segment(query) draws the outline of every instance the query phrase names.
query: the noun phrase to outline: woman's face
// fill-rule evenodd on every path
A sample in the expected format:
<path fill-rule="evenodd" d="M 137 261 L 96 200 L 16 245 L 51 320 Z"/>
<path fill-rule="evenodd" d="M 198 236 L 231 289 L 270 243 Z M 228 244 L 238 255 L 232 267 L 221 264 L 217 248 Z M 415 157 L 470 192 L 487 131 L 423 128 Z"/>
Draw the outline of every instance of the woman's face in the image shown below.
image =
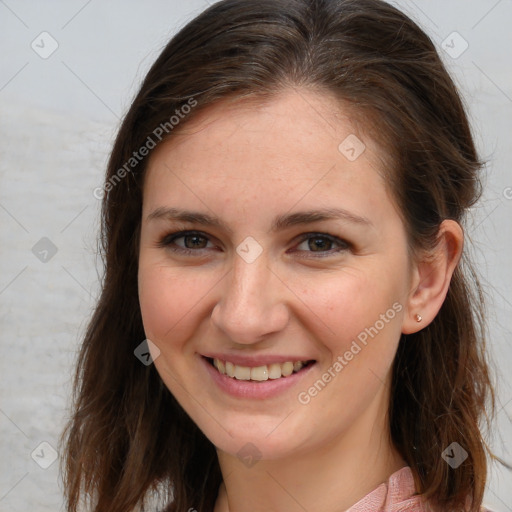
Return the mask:
<path fill-rule="evenodd" d="M 146 336 L 161 350 L 154 363 L 163 381 L 195 423 L 218 448 L 234 455 L 253 450 L 264 458 L 273 459 L 323 446 L 356 429 L 364 433 L 386 412 L 391 369 L 407 307 L 411 272 L 404 226 L 378 171 L 382 155 L 372 141 L 357 133 L 337 101 L 326 95 L 290 90 L 259 106 L 248 101 L 222 102 L 208 108 L 153 153 L 145 176 L 139 266 L 139 297 Z"/>

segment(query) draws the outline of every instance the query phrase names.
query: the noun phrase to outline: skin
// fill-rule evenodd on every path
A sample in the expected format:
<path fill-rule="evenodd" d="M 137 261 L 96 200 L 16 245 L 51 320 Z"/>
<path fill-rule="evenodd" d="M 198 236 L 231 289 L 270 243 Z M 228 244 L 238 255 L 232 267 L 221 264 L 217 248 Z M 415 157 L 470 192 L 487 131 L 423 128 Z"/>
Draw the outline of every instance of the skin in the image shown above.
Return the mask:
<path fill-rule="evenodd" d="M 352 125 L 347 109 L 325 93 L 288 89 L 262 103 L 244 99 L 218 102 L 204 110 L 152 153 L 144 183 L 139 269 L 139 296 L 146 336 L 162 351 L 155 361 L 157 372 L 185 410 L 216 447 L 224 480 L 214 512 L 340 511 L 349 508 L 406 464 L 390 441 L 387 416 L 391 367 L 401 334 L 415 332 L 429 323 L 439 311 L 462 249 L 463 233 L 453 220 L 442 223 L 437 251 L 411 261 L 404 225 L 379 170 L 384 151 Z M 199 355 L 213 351 L 232 354 L 297 354 L 297 360 L 314 359 L 317 363 L 300 384 L 266 400 L 231 397 L 218 389 L 204 368 Z M 327 385 L 305 405 L 298 401 L 298 394 L 308 390 L 365 329 L 374 325 L 395 303 L 401 308 Z M 367 220 L 368 224 L 341 219 L 322 220 L 271 231 L 276 216 L 323 208 L 342 208 Z M 173 207 L 216 216 L 225 224 L 224 228 L 150 216 L 156 209 Z M 203 247 L 185 255 L 177 251 L 192 239 L 179 238 L 164 248 L 158 243 L 169 234 L 187 230 L 201 231 Z M 355 161 L 349 161 L 337 148 L 349 134 L 356 134 L 367 148 Z M 248 235 L 257 241 L 263 252 L 250 264 L 235 251 Z M 249 467 L 236 455 L 248 442 L 257 447 L 261 459 Z M 306 233 L 327 234 L 348 241 L 348 246 L 322 238 L 319 245 L 299 237 Z M 423 318 L 420 324 L 414 316 L 419 313 Z"/>

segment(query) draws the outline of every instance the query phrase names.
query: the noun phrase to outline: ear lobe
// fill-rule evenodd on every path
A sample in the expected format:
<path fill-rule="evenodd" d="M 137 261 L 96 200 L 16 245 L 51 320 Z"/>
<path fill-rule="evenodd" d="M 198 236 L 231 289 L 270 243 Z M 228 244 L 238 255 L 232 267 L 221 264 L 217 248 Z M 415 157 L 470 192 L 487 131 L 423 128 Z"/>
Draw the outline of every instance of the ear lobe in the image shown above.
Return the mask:
<path fill-rule="evenodd" d="M 463 248 L 464 236 L 461 226 L 455 220 L 445 220 L 440 225 L 436 247 L 424 255 L 415 265 L 411 288 L 407 305 L 407 312 L 402 323 L 402 333 L 409 334 L 417 332 L 431 323 L 439 311 L 446 297 L 453 274 L 460 260 Z"/>

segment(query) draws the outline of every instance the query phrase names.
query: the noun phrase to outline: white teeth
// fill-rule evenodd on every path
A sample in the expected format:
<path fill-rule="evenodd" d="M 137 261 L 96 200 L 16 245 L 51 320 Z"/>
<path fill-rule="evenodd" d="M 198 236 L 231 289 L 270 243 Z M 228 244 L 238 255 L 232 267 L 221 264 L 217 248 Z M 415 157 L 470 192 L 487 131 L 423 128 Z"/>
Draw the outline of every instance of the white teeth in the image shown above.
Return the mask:
<path fill-rule="evenodd" d="M 226 361 L 225 364 L 225 368 L 226 374 L 230 377 L 234 377 L 235 375 L 235 364 L 234 366 L 232 362 Z M 218 367 L 219 371 L 221 370 Z"/>
<path fill-rule="evenodd" d="M 216 361 L 216 366 L 219 371 L 219 372 L 224 374 L 226 373 L 225 366 L 224 362 L 221 360 L 216 359 L 214 362 L 214 365 Z"/>
<path fill-rule="evenodd" d="M 235 365 L 235 373 L 234 375 L 235 379 L 242 380 L 250 380 L 251 378 L 251 368 L 242 366 Z"/>
<path fill-rule="evenodd" d="M 289 361 L 284 363 L 274 363 L 257 367 L 249 367 L 236 365 L 228 361 L 224 361 L 217 359 L 213 359 L 213 365 L 220 373 L 239 380 L 265 381 L 269 379 L 277 379 L 282 377 L 286 377 L 301 370 L 307 363 L 307 361 L 299 361 L 293 362 Z"/>
<path fill-rule="evenodd" d="M 269 365 L 268 366 L 269 379 L 274 379 L 281 378 L 281 365 L 278 363 L 274 363 Z"/>
<path fill-rule="evenodd" d="M 300 361 L 298 361 L 293 363 L 293 370 L 296 372 L 300 370 L 304 365 L 304 363 Z"/>
<path fill-rule="evenodd" d="M 281 370 L 282 376 L 288 376 L 292 374 L 293 372 L 293 362 L 285 362 L 285 363 L 281 365 Z"/>
<path fill-rule="evenodd" d="M 251 380 L 262 381 L 268 380 L 268 378 L 269 374 L 268 369 L 266 365 L 265 366 L 253 367 L 250 371 L 250 376 Z"/>

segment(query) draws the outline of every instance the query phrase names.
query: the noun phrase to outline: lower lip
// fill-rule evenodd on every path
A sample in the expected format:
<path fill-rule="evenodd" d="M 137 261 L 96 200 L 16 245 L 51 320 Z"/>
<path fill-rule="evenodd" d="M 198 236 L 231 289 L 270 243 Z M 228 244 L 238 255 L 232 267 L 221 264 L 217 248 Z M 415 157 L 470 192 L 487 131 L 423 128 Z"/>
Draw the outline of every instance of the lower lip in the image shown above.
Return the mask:
<path fill-rule="evenodd" d="M 278 379 L 271 379 L 264 381 L 239 380 L 220 373 L 217 369 L 213 367 L 207 359 L 201 356 L 200 358 L 207 371 L 213 380 L 221 390 L 232 396 L 239 398 L 265 399 L 273 397 L 278 395 L 298 384 L 310 371 L 314 367 L 316 363 L 311 364 L 297 372 L 286 377 L 282 377 Z"/>

